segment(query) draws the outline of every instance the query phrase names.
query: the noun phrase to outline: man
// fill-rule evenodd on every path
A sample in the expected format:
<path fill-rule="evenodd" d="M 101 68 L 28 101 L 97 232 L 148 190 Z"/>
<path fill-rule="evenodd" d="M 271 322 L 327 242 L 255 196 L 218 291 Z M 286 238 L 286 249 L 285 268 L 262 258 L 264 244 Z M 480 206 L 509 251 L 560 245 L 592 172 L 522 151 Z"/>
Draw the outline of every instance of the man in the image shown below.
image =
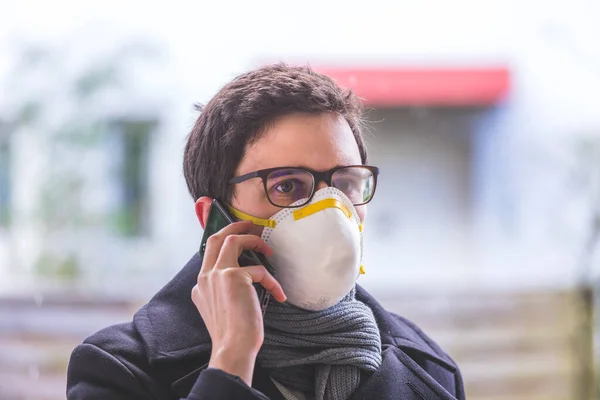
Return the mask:
<path fill-rule="evenodd" d="M 277 65 L 267 66 L 237 77 L 217 94 L 201 112 L 188 139 L 184 157 L 184 173 L 201 226 L 205 228 L 213 199 L 219 199 L 237 220 L 209 238 L 202 259 L 197 253 L 174 279 L 134 316 L 133 322 L 107 328 L 90 337 L 73 351 L 68 372 L 67 394 L 69 399 L 228 399 L 307 399 L 330 400 L 363 399 L 461 399 L 465 397 L 461 376 L 456 364 L 414 324 L 383 309 L 365 290 L 355 285 L 362 256 L 362 228 L 366 215 L 366 206 L 375 193 L 378 169 L 367 165 L 367 152 L 361 130 L 361 103 L 352 92 L 341 89 L 331 80 L 306 68 Z M 275 271 L 275 278 L 261 265 L 247 265 L 240 257 L 245 249 L 265 254 Z M 258 283 L 272 295 L 264 319 L 254 283 Z"/>

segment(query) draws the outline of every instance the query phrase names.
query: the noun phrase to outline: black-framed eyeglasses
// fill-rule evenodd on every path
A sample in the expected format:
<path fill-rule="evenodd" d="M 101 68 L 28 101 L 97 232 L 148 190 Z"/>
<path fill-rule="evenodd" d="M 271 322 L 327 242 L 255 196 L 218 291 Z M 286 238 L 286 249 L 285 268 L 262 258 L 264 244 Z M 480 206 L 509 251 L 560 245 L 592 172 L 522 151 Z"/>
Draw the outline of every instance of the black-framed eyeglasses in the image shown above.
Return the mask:
<path fill-rule="evenodd" d="M 263 183 L 265 192 L 270 203 L 275 206 L 285 208 L 302 207 L 311 201 L 318 183 L 325 182 L 328 186 L 336 188 L 343 192 L 352 202 L 356 206 L 366 204 L 372 200 L 377 184 L 379 169 L 373 166 L 359 165 L 352 165 L 348 166 L 340 166 L 327 171 L 317 171 L 300 167 L 278 167 L 256 171 L 232 178 L 228 183 L 235 184 L 255 178 L 261 178 Z M 304 202 L 293 204 L 304 198 Z"/>

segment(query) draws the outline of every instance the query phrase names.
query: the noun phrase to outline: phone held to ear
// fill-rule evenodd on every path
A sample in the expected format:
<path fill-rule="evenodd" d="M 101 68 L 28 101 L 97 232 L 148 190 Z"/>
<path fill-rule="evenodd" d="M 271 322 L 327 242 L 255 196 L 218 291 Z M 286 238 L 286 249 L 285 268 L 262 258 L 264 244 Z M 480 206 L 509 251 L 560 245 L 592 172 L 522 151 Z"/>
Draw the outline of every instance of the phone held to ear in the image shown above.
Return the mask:
<path fill-rule="evenodd" d="M 201 243 L 199 253 L 203 258 L 206 248 L 206 244 L 209 237 L 235 221 L 234 220 L 224 206 L 217 200 L 213 198 Z M 274 271 L 264 255 L 251 250 L 247 250 L 242 253 L 242 256 L 250 260 L 252 265 L 263 265 L 274 276 Z M 259 284 L 253 284 L 257 289 L 262 315 L 265 315 L 267 306 L 270 300 L 270 293 Z"/>

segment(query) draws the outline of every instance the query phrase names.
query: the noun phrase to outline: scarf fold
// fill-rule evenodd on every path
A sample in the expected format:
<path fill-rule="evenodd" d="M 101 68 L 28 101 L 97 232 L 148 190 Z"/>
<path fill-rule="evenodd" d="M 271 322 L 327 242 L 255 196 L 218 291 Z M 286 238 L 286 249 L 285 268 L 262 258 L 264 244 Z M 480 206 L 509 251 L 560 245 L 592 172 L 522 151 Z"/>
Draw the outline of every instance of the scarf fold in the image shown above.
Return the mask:
<path fill-rule="evenodd" d="M 315 312 L 303 310 L 288 304 L 282 304 L 273 300 L 269 303 L 264 320 L 265 332 L 265 339 L 258 356 L 258 361 L 274 380 L 289 388 L 302 391 L 310 398 L 317 400 L 347 400 L 360 384 L 362 372 L 374 372 L 381 364 L 381 342 L 379 330 L 372 312 L 368 306 L 355 299 L 354 288 L 341 302 L 326 310 Z"/>

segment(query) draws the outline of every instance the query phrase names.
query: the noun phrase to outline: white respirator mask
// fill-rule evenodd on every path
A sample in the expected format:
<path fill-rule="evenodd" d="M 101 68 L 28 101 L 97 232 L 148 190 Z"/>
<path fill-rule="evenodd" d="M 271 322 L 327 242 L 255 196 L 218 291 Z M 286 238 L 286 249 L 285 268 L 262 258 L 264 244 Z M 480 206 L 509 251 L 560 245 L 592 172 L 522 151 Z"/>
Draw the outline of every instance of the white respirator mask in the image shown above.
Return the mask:
<path fill-rule="evenodd" d="M 251 220 L 255 223 L 264 227 L 261 238 L 273 249 L 273 255 L 267 258 L 275 271 L 275 277 L 281 285 L 289 303 L 305 310 L 318 311 L 326 309 L 338 303 L 353 289 L 359 275 L 364 272 L 362 267 L 363 245 L 362 223 L 354 205 L 343 192 L 333 187 L 327 187 L 316 191 L 310 203 L 298 208 L 284 208 L 268 219 L 259 219 L 230 208 L 233 215 L 242 220 Z M 291 204 L 302 204 L 306 199 Z"/>

